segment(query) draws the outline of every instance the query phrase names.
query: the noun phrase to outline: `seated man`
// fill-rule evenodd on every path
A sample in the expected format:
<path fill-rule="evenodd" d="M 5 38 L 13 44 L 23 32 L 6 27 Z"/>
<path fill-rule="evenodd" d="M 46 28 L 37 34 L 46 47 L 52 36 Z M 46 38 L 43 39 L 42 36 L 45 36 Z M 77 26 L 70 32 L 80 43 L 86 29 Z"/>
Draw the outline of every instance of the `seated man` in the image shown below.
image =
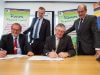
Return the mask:
<path fill-rule="evenodd" d="M 59 23 L 55 28 L 55 35 L 51 36 L 46 39 L 46 42 L 44 48 L 44 54 L 48 56 L 49 57 L 54 58 L 59 57 L 63 58 L 73 56 L 75 55 L 75 51 L 72 43 L 71 37 L 67 35 L 65 36 L 63 36 L 65 31 L 65 26 L 63 24 Z"/>
<path fill-rule="evenodd" d="M 8 54 L 26 54 L 30 56 L 34 54 L 31 52 L 31 48 L 28 42 L 27 43 L 27 39 L 26 36 L 20 33 L 22 29 L 21 25 L 18 23 L 14 23 L 13 25 L 12 23 L 11 29 L 11 33 L 6 35 L 3 35 L 0 42 L 0 49 L 1 47 L 0 53 L 0 57 L 4 57 Z"/>

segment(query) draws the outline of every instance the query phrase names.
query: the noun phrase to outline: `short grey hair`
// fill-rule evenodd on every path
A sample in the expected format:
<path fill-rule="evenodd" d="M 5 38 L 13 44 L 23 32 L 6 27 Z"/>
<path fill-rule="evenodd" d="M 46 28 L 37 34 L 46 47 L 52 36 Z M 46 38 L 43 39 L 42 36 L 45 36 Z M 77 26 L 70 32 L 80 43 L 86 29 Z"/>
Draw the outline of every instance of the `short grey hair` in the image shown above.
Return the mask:
<path fill-rule="evenodd" d="M 66 29 L 64 24 L 62 23 L 58 23 L 56 27 L 64 27 L 62 28 Z"/>
<path fill-rule="evenodd" d="M 83 7 L 86 12 L 87 10 L 87 6 L 85 4 L 81 4 L 77 6 L 79 7 L 76 9 L 80 9 L 78 8 Z"/>

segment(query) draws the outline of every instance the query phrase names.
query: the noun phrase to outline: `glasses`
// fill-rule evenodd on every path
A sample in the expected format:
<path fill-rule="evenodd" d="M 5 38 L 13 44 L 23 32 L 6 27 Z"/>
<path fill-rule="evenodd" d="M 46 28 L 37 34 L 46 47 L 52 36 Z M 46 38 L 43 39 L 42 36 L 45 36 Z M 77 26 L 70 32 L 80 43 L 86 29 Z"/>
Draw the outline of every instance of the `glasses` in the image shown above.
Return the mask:
<path fill-rule="evenodd" d="M 58 32 L 64 33 L 65 31 L 58 29 L 55 30 Z"/>
<path fill-rule="evenodd" d="M 20 29 L 16 29 L 12 28 L 13 31 L 20 31 Z"/>

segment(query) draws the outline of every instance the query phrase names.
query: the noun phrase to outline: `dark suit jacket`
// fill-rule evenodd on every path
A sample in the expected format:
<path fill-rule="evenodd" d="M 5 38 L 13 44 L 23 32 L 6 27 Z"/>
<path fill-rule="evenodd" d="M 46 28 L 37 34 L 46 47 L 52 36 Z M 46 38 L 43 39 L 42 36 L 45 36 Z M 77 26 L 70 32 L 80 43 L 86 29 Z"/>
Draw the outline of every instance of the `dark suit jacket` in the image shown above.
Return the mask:
<path fill-rule="evenodd" d="M 67 35 L 65 36 L 64 37 L 60 39 L 59 44 L 57 49 L 57 53 L 64 52 L 68 52 L 70 55 L 71 56 L 75 55 L 75 51 L 73 46 L 72 41 L 70 36 Z M 51 36 L 47 38 L 46 41 L 44 48 L 44 54 L 49 53 L 47 52 L 51 52 L 51 51 L 56 49 L 55 46 L 55 36 Z"/>
<path fill-rule="evenodd" d="M 8 35 L 3 35 L 1 39 L 0 45 L 0 49 L 1 48 L 5 50 L 7 50 L 7 54 L 13 54 L 14 53 L 13 50 L 14 49 L 13 42 L 13 38 L 12 34 L 6 34 Z M 28 42 L 27 43 L 27 39 L 25 35 L 21 34 L 19 36 L 19 44 L 22 51 L 22 54 L 28 54 L 26 53 L 30 50 L 31 52 L 31 48 Z"/>
<path fill-rule="evenodd" d="M 82 46 L 82 48 L 86 54 L 95 54 L 95 48 L 97 47 L 98 49 L 97 40 L 95 40 L 96 34 L 96 29 L 97 31 L 96 25 L 97 27 L 97 21 L 96 23 L 97 19 L 96 16 L 88 15 L 86 15 L 86 16 L 82 24 L 82 26 L 81 24 L 79 30 L 78 27 L 80 19 L 78 19 L 75 21 L 73 26 L 66 31 L 66 33 L 68 33 L 72 31 L 76 30 L 77 36 L 77 45 L 79 40 L 80 41 Z"/>
<path fill-rule="evenodd" d="M 50 36 L 50 24 L 49 20 L 45 19 L 44 18 L 40 29 L 39 35 L 39 39 L 41 42 L 45 42 L 46 38 L 46 37 Z M 33 18 L 33 20 L 31 25 L 25 32 L 24 30 L 24 34 L 26 34 L 30 32 L 30 41 L 31 43 L 33 32 L 34 26 L 37 19 L 38 18 Z"/>

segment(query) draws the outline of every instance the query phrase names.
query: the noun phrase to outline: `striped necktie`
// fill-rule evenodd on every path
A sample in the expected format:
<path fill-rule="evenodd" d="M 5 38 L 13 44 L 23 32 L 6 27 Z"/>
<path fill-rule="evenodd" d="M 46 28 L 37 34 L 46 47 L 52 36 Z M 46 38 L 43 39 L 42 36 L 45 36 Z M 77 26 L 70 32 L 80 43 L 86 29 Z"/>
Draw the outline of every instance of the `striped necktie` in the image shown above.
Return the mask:
<path fill-rule="evenodd" d="M 37 39 L 37 34 L 39 27 L 40 19 L 38 19 L 38 21 L 36 25 L 35 34 L 34 35 L 34 39 Z"/>
<path fill-rule="evenodd" d="M 17 38 L 15 38 L 14 41 L 14 54 L 17 54 L 17 46 L 18 48 L 17 42 Z"/>

